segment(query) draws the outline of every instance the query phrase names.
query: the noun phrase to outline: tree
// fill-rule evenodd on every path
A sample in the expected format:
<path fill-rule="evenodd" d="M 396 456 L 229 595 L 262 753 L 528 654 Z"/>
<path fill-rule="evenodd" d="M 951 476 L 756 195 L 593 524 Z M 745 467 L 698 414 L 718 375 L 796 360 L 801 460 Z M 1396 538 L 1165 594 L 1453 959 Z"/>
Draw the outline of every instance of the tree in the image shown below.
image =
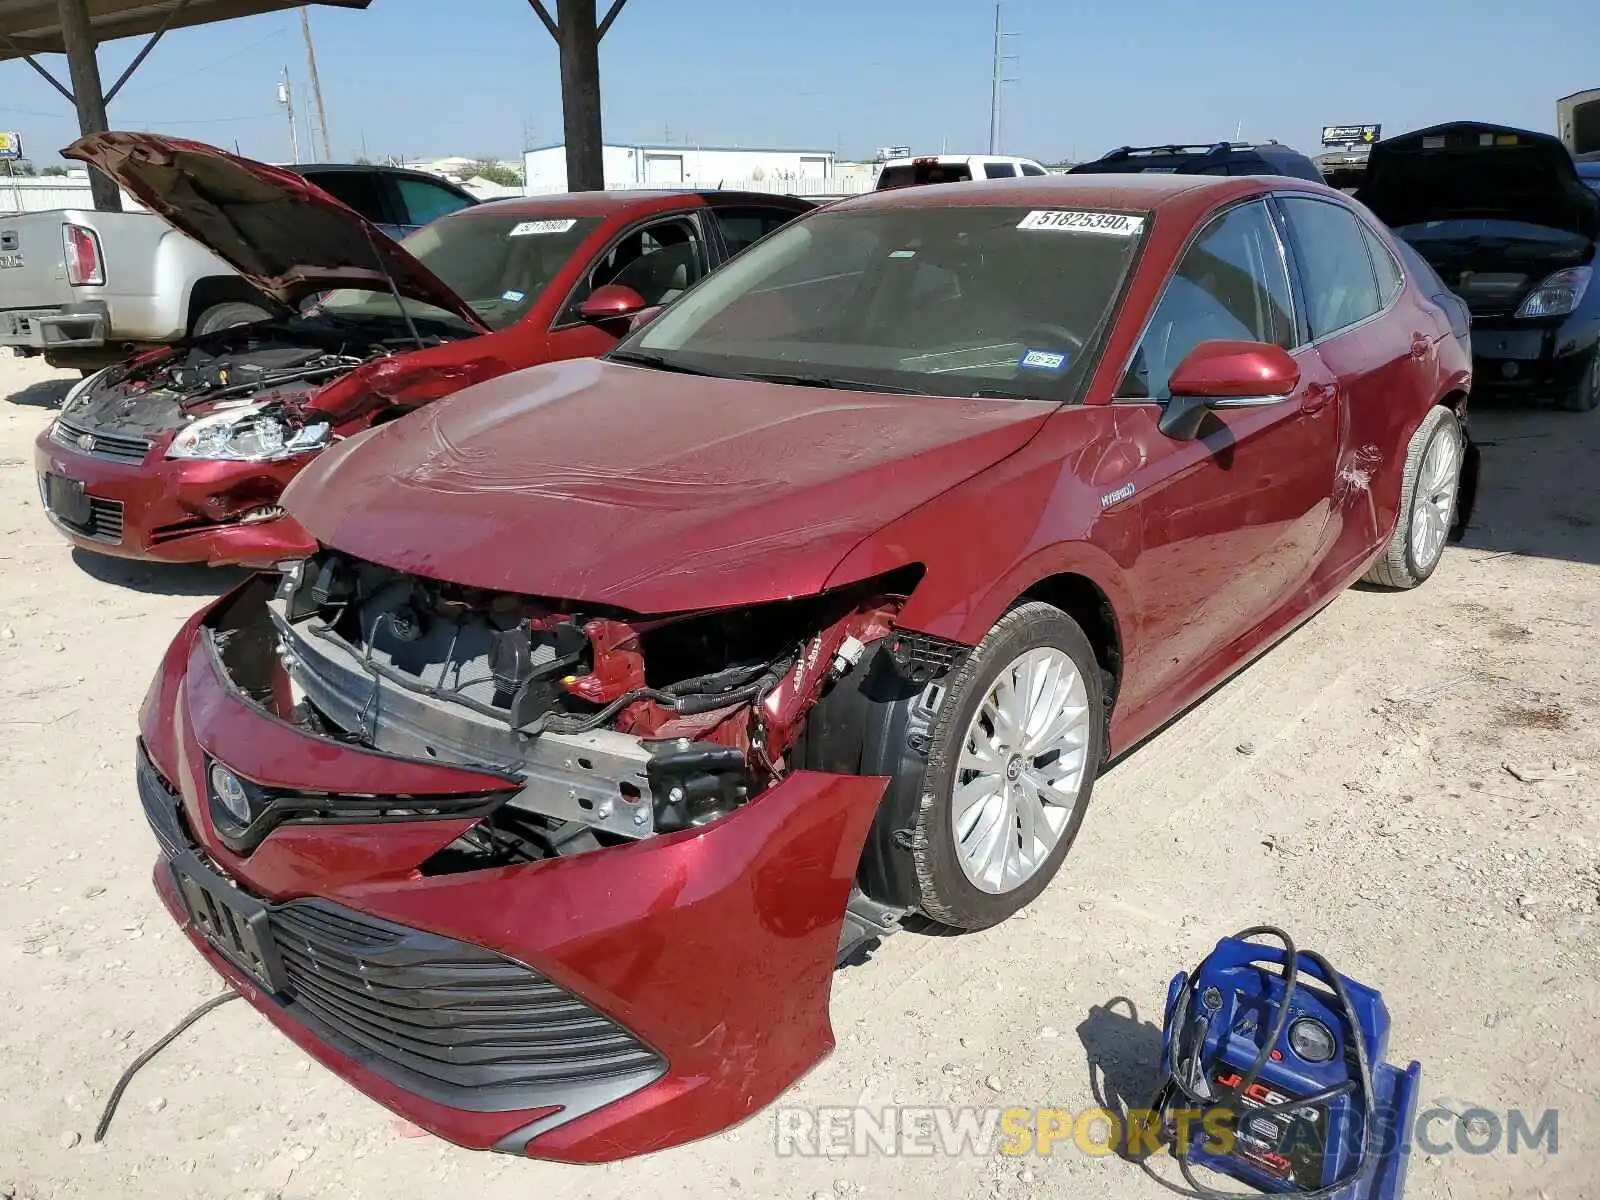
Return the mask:
<path fill-rule="evenodd" d="M 69 172 L 65 166 L 59 165 L 52 165 L 42 168 L 41 175 L 47 177 L 64 177 L 68 176 Z"/>
<path fill-rule="evenodd" d="M 505 187 L 521 187 L 523 183 L 522 173 L 517 168 L 493 159 L 483 159 L 474 164 L 466 174 L 468 178 L 480 178 Z"/>
<path fill-rule="evenodd" d="M 32 161 L 26 159 L 7 160 L 9 174 L 20 177 L 34 177 L 37 173 Z"/>

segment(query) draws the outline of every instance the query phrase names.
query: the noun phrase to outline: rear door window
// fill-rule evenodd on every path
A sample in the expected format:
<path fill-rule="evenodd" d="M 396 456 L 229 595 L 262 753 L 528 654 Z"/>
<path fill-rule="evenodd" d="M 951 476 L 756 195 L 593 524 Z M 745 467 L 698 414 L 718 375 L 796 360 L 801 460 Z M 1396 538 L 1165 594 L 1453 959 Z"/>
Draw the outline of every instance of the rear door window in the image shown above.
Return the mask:
<path fill-rule="evenodd" d="M 1042 168 L 1031 164 L 1023 163 L 1020 168 L 1022 176 L 1028 176 L 1033 177 L 1044 176 L 1049 173 Z"/>
<path fill-rule="evenodd" d="M 1010 178 L 1016 177 L 1016 171 L 1014 165 L 1009 163 L 986 163 L 984 167 L 985 177 L 989 179 Z"/>
<path fill-rule="evenodd" d="M 391 213 L 382 179 L 377 172 L 357 171 L 318 171 L 305 176 L 314 184 L 371 222 L 378 224 L 403 224 L 404 220 Z"/>
<path fill-rule="evenodd" d="M 1188 249 L 1158 303 L 1117 394 L 1123 399 L 1164 401 L 1170 398 L 1169 378 L 1179 363 L 1200 343 L 1213 340 L 1242 340 L 1272 343 L 1290 350 L 1296 343 L 1290 281 L 1275 226 L 1263 201 L 1238 206 L 1216 217 Z"/>
<path fill-rule="evenodd" d="M 395 182 L 402 208 L 401 219 L 408 225 L 421 227 L 440 217 L 471 206 L 471 201 L 448 188 L 428 181 L 407 177 L 396 177 Z"/>
<path fill-rule="evenodd" d="M 1349 327 L 1377 313 L 1384 306 L 1359 218 L 1341 205 L 1305 197 L 1279 197 L 1292 234 L 1303 279 L 1311 335 L 1316 340 Z"/>
<path fill-rule="evenodd" d="M 712 215 L 722 235 L 730 257 L 794 219 L 799 213 L 788 209 L 753 205 L 738 207 L 712 208 Z"/>
<path fill-rule="evenodd" d="M 1378 235 L 1363 222 L 1360 229 L 1366 241 L 1377 280 L 1381 305 L 1386 307 L 1397 299 L 1404 285 L 1404 274 L 1393 254 Z"/>

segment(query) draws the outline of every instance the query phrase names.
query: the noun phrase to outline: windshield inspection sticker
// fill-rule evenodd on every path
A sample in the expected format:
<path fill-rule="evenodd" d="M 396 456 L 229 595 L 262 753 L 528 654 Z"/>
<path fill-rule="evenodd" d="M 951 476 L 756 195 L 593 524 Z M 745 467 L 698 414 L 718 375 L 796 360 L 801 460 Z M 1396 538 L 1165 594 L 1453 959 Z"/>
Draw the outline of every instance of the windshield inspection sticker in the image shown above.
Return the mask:
<path fill-rule="evenodd" d="M 1070 356 L 1065 353 L 1034 349 L 1025 351 L 1018 363 L 1019 369 L 1047 371 L 1055 373 L 1064 370 L 1070 362 Z"/>
<path fill-rule="evenodd" d="M 576 219 L 545 219 L 522 222 L 511 229 L 508 236 L 515 237 L 543 234 L 557 234 L 567 232 L 576 225 Z"/>
<path fill-rule="evenodd" d="M 1018 229 L 1097 233 L 1121 237 L 1137 236 L 1144 227 L 1145 217 L 1105 212 L 1063 210 L 1036 210 L 1031 212 L 1017 225 Z"/>

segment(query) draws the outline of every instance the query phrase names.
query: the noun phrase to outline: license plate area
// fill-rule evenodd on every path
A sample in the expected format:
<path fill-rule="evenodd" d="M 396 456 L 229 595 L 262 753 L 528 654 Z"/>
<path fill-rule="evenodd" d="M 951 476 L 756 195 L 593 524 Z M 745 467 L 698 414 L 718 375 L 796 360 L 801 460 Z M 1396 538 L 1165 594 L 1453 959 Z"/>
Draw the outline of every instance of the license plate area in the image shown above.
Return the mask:
<path fill-rule="evenodd" d="M 268 908 L 263 902 L 238 890 L 201 863 L 193 853 L 186 853 L 170 864 L 178 890 L 192 923 L 211 946 L 269 991 L 277 994 L 284 990 L 285 978 L 272 936 Z"/>
<path fill-rule="evenodd" d="M 46 471 L 43 477 L 44 500 L 49 511 L 61 520 L 71 525 L 86 526 L 90 523 L 90 506 L 84 482 Z"/>

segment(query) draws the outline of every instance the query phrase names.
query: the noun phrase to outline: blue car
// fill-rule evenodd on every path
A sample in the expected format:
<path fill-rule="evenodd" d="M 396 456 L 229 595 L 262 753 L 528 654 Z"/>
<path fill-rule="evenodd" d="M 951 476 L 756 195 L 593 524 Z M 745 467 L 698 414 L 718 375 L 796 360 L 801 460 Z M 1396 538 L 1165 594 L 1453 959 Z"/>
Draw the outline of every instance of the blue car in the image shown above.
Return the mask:
<path fill-rule="evenodd" d="M 1471 311 L 1475 396 L 1494 392 L 1547 399 L 1562 409 L 1583 412 L 1600 406 L 1600 282 L 1594 279 L 1600 231 L 1600 179 L 1582 180 L 1571 152 L 1551 135 L 1474 122 L 1457 122 L 1406 134 L 1374 144 L 1358 198 L 1424 258 Z"/>

